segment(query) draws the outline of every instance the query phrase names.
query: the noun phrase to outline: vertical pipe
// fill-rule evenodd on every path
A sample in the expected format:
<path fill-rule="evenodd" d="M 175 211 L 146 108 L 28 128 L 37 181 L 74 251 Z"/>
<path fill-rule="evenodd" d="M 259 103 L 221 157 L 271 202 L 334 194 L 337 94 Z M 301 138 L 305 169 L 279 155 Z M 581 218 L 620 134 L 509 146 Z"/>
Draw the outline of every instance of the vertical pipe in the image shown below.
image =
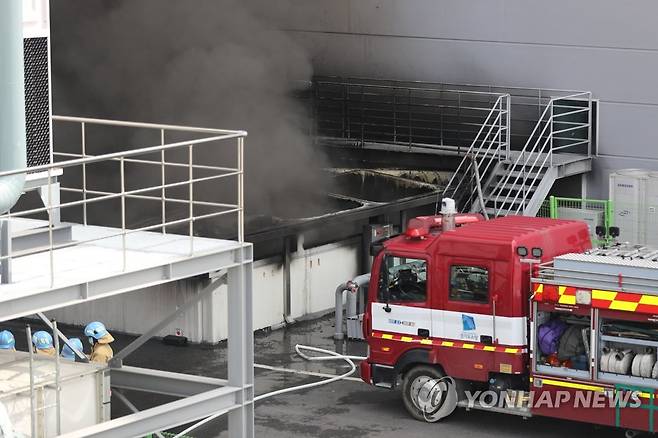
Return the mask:
<path fill-rule="evenodd" d="M 194 227 L 193 194 L 193 149 L 194 145 L 190 144 L 188 147 L 188 163 L 189 193 L 188 192 L 189 198 L 188 208 L 189 218 L 189 229 L 190 251 L 190 255 L 194 254 L 194 235 L 193 233 Z"/>
<path fill-rule="evenodd" d="M 284 297 L 284 318 L 290 317 L 292 312 L 291 309 L 291 243 L 292 236 L 285 236 L 283 243 L 283 267 Z"/>
<path fill-rule="evenodd" d="M 83 188 L 83 223 L 86 227 L 87 223 L 87 188 L 86 167 L 86 163 L 82 163 L 82 174 L 83 182 L 82 180 Z M 81 151 L 83 158 L 87 158 L 86 151 L 86 127 L 85 122 L 81 122 Z"/>
<path fill-rule="evenodd" d="M 29 323 L 26 327 L 27 341 L 29 352 L 29 374 L 30 396 L 30 412 L 31 436 L 36 437 L 37 428 L 36 425 L 36 403 L 34 389 L 34 352 L 32 346 L 32 332 Z"/>
<path fill-rule="evenodd" d="M 54 283 L 54 262 L 53 239 L 53 223 L 52 216 L 53 212 L 52 207 L 52 167 L 49 167 L 48 170 L 48 209 L 47 213 L 48 217 L 48 224 L 49 246 L 50 275 L 51 287 L 53 287 Z"/>
<path fill-rule="evenodd" d="M 337 287 L 335 294 L 335 330 L 334 339 L 340 340 L 344 339 L 343 327 L 343 293 L 346 289 L 347 285 L 344 283 Z"/>
<path fill-rule="evenodd" d="M 122 270 L 125 271 L 127 266 L 126 253 L 126 209 L 125 186 L 125 163 L 123 155 L 120 159 L 120 166 L 121 200 L 121 216 L 122 238 L 122 263 L 123 267 Z"/>
<path fill-rule="evenodd" d="M 11 171 L 23 169 L 27 167 L 26 152 L 26 135 L 23 36 L 22 30 L 23 16 L 22 18 L 23 2 L 19 0 L 1 0 L 0 5 L 0 153 L 0 171 Z M 25 174 L 20 173 L 0 178 L 0 214 L 3 214 L 12 208 L 22 194 L 25 182 Z"/>
<path fill-rule="evenodd" d="M 161 192 L 161 210 L 162 230 L 162 234 L 166 234 L 166 226 L 164 225 L 166 222 L 166 191 L 165 186 L 166 182 L 165 167 L 165 160 L 166 158 L 165 151 L 164 148 L 161 152 L 161 183 L 162 187 Z M 165 145 L 165 130 L 161 129 L 160 135 L 161 139 L 161 145 Z"/>
<path fill-rule="evenodd" d="M 60 382 L 61 378 L 60 359 L 59 336 L 59 332 L 56 320 L 52 320 L 52 327 L 53 333 L 54 347 L 56 352 L 55 361 L 55 379 L 56 401 L 56 427 L 57 435 L 61 435 L 61 391 Z"/>

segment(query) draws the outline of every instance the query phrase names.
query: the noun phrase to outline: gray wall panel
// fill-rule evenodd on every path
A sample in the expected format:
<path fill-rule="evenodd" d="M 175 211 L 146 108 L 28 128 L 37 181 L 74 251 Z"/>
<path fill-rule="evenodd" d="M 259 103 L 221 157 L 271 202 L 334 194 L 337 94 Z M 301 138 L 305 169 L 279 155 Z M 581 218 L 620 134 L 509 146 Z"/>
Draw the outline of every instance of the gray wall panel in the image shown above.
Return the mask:
<path fill-rule="evenodd" d="M 549 2 L 542 0 L 288 0 L 286 13 L 278 15 L 281 23 L 311 53 L 317 74 L 465 83 L 493 84 L 506 86 L 591 90 L 601 101 L 599 151 L 602 156 L 595 165 L 590 185 L 591 193 L 606 194 L 608 169 L 628 167 L 658 167 L 658 89 L 655 85 L 658 68 L 658 33 L 655 25 L 658 14 L 658 1 L 639 0 L 628 5 L 612 0 L 554 0 Z"/>
<path fill-rule="evenodd" d="M 599 146 L 599 154 L 631 158 L 653 159 L 658 160 L 658 106 L 651 106 L 631 104 L 616 104 L 601 102 L 599 132 L 601 139 Z"/>
<path fill-rule="evenodd" d="M 283 6 L 279 1 L 279 10 L 288 12 L 280 15 L 287 28 L 310 31 L 363 33 L 408 37 L 478 40 L 540 44 L 628 48 L 655 50 L 658 45 L 658 35 L 655 31 L 655 18 L 658 13 L 658 4 L 653 0 L 638 0 L 626 6 L 615 0 L 552 0 L 460 0 L 288 0 Z"/>

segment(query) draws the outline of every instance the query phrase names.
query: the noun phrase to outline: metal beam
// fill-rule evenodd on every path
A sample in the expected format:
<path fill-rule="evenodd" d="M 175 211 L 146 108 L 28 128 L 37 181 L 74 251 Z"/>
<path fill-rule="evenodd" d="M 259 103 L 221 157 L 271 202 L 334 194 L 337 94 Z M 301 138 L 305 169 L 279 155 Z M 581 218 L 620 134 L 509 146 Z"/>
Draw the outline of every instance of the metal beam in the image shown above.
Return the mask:
<path fill-rule="evenodd" d="M 86 363 L 90 362 L 86 355 L 82 352 L 78 351 L 70 342 L 68 338 L 59 330 L 57 330 L 59 337 L 74 353 L 82 362 Z M 38 311 L 37 315 L 51 330 L 55 330 L 54 329 L 53 323 L 48 319 L 44 313 Z"/>
<path fill-rule="evenodd" d="M 162 371 L 128 366 L 110 370 L 111 382 L 111 386 L 114 388 L 167 395 L 178 397 L 188 397 L 229 385 L 227 380 L 192 375 Z"/>
<path fill-rule="evenodd" d="M 144 333 L 115 355 L 109 362 L 109 366 L 113 368 L 121 367 L 125 358 L 141 346 L 167 326 L 171 322 L 195 305 L 201 300 L 218 288 L 221 285 L 226 283 L 226 274 L 208 285 L 193 298 L 166 317 L 150 329 Z"/>
<path fill-rule="evenodd" d="M 56 309 L 145 288 L 200 275 L 221 269 L 238 266 L 242 251 L 247 255 L 247 261 L 252 260 L 251 244 L 238 245 L 219 252 L 196 255 L 167 264 L 132 271 L 128 271 L 78 284 L 56 287 L 22 295 L 14 294 L 7 296 L 7 294 L 0 297 L 0 321 L 10 320 L 49 310 Z"/>
<path fill-rule="evenodd" d="M 134 413 L 140 412 L 139 411 L 136 406 L 132 404 L 128 398 L 121 392 L 117 390 L 116 389 L 113 393 L 114 396 L 119 400 Z M 155 435 L 159 438 L 166 438 L 159 432 L 155 432 Z"/>
<path fill-rule="evenodd" d="M 59 436 L 62 438 L 114 438 L 118 437 L 127 438 L 139 438 L 154 432 L 165 430 L 202 419 L 221 411 L 229 411 L 242 406 L 236 401 L 237 395 L 242 392 L 242 388 L 224 387 L 202 393 L 129 415 Z"/>

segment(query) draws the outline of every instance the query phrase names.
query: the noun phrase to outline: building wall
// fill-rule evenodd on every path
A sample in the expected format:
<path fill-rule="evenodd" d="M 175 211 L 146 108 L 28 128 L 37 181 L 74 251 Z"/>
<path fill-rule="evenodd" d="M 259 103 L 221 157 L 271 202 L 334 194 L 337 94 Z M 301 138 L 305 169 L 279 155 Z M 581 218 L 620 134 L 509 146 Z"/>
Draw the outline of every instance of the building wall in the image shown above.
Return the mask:
<path fill-rule="evenodd" d="M 48 316 L 62 322 L 81 326 L 93 320 L 102 320 L 111 330 L 134 334 L 144 333 L 200 291 L 209 280 L 188 279 L 48 312 Z M 343 241 L 308 249 L 303 249 L 303 239 L 291 261 L 291 273 L 292 319 L 298 319 L 317 315 L 334 309 L 334 294 L 336 286 L 356 276 L 359 262 L 360 239 Z M 193 342 L 204 342 L 215 343 L 227 338 L 227 286 L 221 286 L 208 297 L 167 326 L 157 336 L 173 335 L 178 329 Z M 283 266 L 279 260 L 268 259 L 255 262 L 253 272 L 253 330 L 280 326 L 284 321 L 284 277 Z"/>
<path fill-rule="evenodd" d="M 278 8 L 279 25 L 288 30 L 310 52 L 317 74 L 355 76 L 561 89 L 590 90 L 601 100 L 599 155 L 589 186 L 590 196 L 607 195 L 607 174 L 612 169 L 635 167 L 658 169 L 658 130 L 654 126 L 658 116 L 658 88 L 654 85 L 658 64 L 658 34 L 655 30 L 655 18 L 658 14 L 658 3 L 652 0 L 639 0 L 627 5 L 611 0 L 551 1 L 534 0 L 288 0 L 287 8 Z"/>

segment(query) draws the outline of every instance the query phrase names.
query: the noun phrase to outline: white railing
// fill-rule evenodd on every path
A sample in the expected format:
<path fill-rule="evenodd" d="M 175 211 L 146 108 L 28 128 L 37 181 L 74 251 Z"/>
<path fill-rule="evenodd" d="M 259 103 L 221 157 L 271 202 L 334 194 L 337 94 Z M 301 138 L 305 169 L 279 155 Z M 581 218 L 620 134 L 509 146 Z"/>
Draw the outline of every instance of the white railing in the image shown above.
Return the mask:
<path fill-rule="evenodd" d="M 511 95 L 507 94 L 498 97 L 462 160 L 443 191 L 443 196 L 454 198 L 457 202 L 460 210 L 465 211 L 470 210 L 476 198 L 481 195 L 483 179 L 488 178 L 489 174 L 494 171 L 498 163 L 509 158 L 510 150 L 510 123 L 511 113 L 510 109 L 511 101 Z"/>
<path fill-rule="evenodd" d="M 586 155 L 591 157 L 592 119 L 592 99 L 591 92 L 581 92 L 551 99 L 545 108 L 539 120 L 523 148 L 505 176 L 499 180 L 492 190 L 488 198 L 494 202 L 494 217 L 503 214 L 517 214 L 524 212 L 529 202 L 528 192 L 534 187 L 546 166 L 553 166 L 554 152 L 579 152 L 579 147 L 586 145 L 587 149 Z M 587 112 L 587 122 L 576 122 L 563 119 Z M 580 137 L 576 136 L 570 137 L 561 135 L 571 133 L 582 133 L 584 130 L 586 135 Z M 556 126 L 569 125 L 570 127 L 556 130 Z M 578 101 L 582 101 L 583 105 L 572 105 Z M 564 109 L 568 111 L 559 112 Z"/>
<path fill-rule="evenodd" d="M 51 287 L 55 282 L 55 251 L 110 238 L 121 238 L 123 271 L 129 269 L 126 256 L 126 239 L 133 233 L 152 231 L 166 234 L 168 228 L 187 224 L 190 256 L 194 254 L 195 222 L 232 214 L 236 215 L 234 236 L 239 243 L 244 242 L 244 139 L 248 133 L 240 131 L 74 117 L 52 116 L 53 123 L 78 124 L 80 136 L 80 152 L 53 152 L 55 163 L 0 173 L 0 177 L 19 174 L 28 174 L 45 179 L 41 189 L 46 191 L 43 207 L 8 212 L 0 216 L 1 221 L 47 215 L 48 246 L 14 252 L 10 249 L 0 257 L 1 263 L 9 263 L 15 258 L 48 251 L 50 255 L 50 277 Z M 120 200 L 119 216 L 121 228 L 91 239 L 54 243 L 53 230 L 56 224 L 53 218 L 66 209 L 82 209 L 81 223 L 88 225 L 88 207 L 93 204 Z M 93 156 L 88 143 L 89 129 L 100 126 L 153 131 L 159 134 L 160 144 L 152 146 Z M 199 199 L 195 194 L 195 184 L 223 181 L 227 178 L 235 178 L 237 189 L 234 196 L 236 203 L 225 203 Z M 127 200 L 137 200 L 159 204 L 159 219 L 153 224 L 129 229 L 127 225 Z M 99 164 L 116 167 L 114 177 L 118 174 L 119 190 L 91 188 L 90 176 Z M 168 219 L 168 206 L 173 204 L 186 206 L 186 216 L 178 219 Z M 58 175 L 77 172 L 81 175 L 81 186 L 65 186 L 66 176 L 58 182 Z M 227 167 L 209 163 L 211 157 L 225 161 L 227 154 L 236 165 Z M 167 137 L 173 133 L 196 137 L 166 144 Z M 56 196 L 58 188 L 62 194 L 78 198 L 68 202 L 60 202 Z M 126 166 L 135 166 L 133 177 L 126 176 Z M 148 174 L 159 179 L 159 184 L 149 184 Z M 204 164 L 194 161 L 203 152 Z M 227 184 L 217 190 L 225 193 L 230 190 Z M 114 212 L 107 208 L 106 213 L 110 217 Z M 167 182 L 167 177 L 175 178 L 175 182 Z M 174 192 L 185 191 L 185 197 Z M 140 202 L 139 214 L 144 209 Z M 204 213 L 194 212 L 202 208 Z"/>

